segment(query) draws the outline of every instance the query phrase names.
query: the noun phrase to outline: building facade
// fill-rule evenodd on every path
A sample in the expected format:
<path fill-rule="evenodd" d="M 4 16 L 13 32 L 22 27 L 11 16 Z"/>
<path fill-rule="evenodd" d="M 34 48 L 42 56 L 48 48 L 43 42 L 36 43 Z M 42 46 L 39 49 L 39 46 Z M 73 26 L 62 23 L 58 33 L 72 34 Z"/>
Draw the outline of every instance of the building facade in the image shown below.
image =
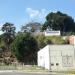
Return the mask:
<path fill-rule="evenodd" d="M 38 60 L 37 60 L 38 62 L 38 66 L 44 67 L 45 69 L 52 70 L 64 70 L 75 69 L 75 49 L 73 45 L 48 45 L 39 51 L 38 52 Z"/>

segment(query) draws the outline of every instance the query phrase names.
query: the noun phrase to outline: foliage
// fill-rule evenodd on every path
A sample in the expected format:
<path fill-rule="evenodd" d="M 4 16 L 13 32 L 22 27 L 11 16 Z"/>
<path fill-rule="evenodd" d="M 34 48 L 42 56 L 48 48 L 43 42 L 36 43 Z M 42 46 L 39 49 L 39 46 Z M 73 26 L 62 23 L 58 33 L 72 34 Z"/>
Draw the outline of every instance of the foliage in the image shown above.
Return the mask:
<path fill-rule="evenodd" d="M 46 37 L 46 43 L 49 44 L 66 44 L 67 42 L 66 41 L 61 38 L 63 37 L 57 36 L 48 36 L 50 37 Z"/>
<path fill-rule="evenodd" d="M 68 32 L 75 32 L 75 24 L 74 19 L 70 16 L 69 16 L 66 14 L 62 13 L 58 11 L 59 12 L 53 13 L 54 12 L 49 13 L 46 17 L 46 20 L 42 28 L 42 30 L 46 30 L 47 28 L 48 27 L 49 27 L 54 30 L 60 30 L 62 34 Z"/>
<path fill-rule="evenodd" d="M 2 38 L 3 38 L 1 34 L 0 36 L 0 47 L 1 49 L 4 45 L 4 42 Z"/>
<path fill-rule="evenodd" d="M 45 42 L 45 36 L 43 35 L 39 35 L 35 36 L 36 41 L 37 39 L 39 49 L 45 47 L 46 43 Z"/>
<path fill-rule="evenodd" d="M 36 38 L 34 38 L 28 33 L 18 33 L 14 41 L 11 46 L 12 50 L 12 51 L 20 62 L 24 62 L 25 64 L 28 63 L 26 64 L 30 63 L 31 65 L 31 63 L 35 63 L 37 59 L 36 57 L 38 48 L 37 41 L 34 39 Z"/>
<path fill-rule="evenodd" d="M 36 41 L 37 39 L 39 49 L 44 47 L 48 44 L 68 44 L 68 41 L 63 39 L 61 36 L 49 36 L 45 37 L 44 35 L 37 35 L 39 36 L 35 36 Z"/>
<path fill-rule="evenodd" d="M 9 23 L 5 23 L 2 28 L 2 31 L 5 33 L 2 34 L 3 40 L 5 44 L 7 51 L 8 49 L 9 51 L 10 45 L 14 39 L 15 35 L 15 28 L 13 24 Z"/>
<path fill-rule="evenodd" d="M 37 22 L 29 22 L 29 23 L 23 26 L 22 26 L 21 30 L 24 32 L 36 32 L 37 30 L 41 30 L 41 24 Z"/>

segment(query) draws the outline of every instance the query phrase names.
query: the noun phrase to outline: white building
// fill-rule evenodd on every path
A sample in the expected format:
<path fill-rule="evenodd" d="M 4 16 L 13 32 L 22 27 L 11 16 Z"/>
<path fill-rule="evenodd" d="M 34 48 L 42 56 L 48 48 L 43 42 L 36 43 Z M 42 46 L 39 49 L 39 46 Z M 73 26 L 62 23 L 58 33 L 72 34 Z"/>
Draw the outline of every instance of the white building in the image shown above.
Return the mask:
<path fill-rule="evenodd" d="M 61 36 L 60 31 L 45 31 L 44 34 L 46 36 L 60 36 L 60 34 Z"/>
<path fill-rule="evenodd" d="M 47 36 L 60 36 L 61 35 L 60 30 L 53 30 L 52 28 L 48 27 L 47 28 L 44 32 L 44 35 Z"/>
<path fill-rule="evenodd" d="M 38 66 L 44 67 L 45 69 L 54 70 L 62 70 L 75 69 L 75 49 L 73 45 L 48 45 L 39 51 L 38 52 Z"/>

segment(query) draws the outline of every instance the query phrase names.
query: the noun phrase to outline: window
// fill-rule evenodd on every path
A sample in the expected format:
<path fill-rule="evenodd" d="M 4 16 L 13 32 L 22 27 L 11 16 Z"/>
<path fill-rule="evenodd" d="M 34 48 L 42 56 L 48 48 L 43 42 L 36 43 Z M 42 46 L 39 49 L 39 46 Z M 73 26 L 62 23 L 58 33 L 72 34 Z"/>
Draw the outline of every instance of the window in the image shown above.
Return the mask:
<path fill-rule="evenodd" d="M 53 62 L 52 64 L 51 62 L 51 66 L 54 66 Z"/>
<path fill-rule="evenodd" d="M 60 63 L 56 63 L 56 66 L 60 65 L 58 64 Z"/>

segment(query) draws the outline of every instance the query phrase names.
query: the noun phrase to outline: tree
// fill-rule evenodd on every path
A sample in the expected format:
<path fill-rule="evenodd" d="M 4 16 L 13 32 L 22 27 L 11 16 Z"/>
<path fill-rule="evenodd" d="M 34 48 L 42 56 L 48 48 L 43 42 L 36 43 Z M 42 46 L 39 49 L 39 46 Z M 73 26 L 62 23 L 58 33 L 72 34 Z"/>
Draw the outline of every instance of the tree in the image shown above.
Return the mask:
<path fill-rule="evenodd" d="M 2 28 L 3 33 L 4 31 L 3 36 L 3 40 L 5 44 L 6 48 L 6 50 L 9 50 L 10 49 L 10 45 L 14 39 L 15 35 L 15 28 L 13 24 L 9 23 L 5 23 Z"/>
<path fill-rule="evenodd" d="M 38 44 L 38 48 L 40 49 L 46 46 L 46 42 L 45 41 L 46 37 L 43 35 L 39 35 L 35 36 L 35 38 L 36 39 Z"/>
<path fill-rule="evenodd" d="M 4 50 L 4 46 L 3 35 L 0 35 L 0 49 L 3 50 Z"/>
<path fill-rule="evenodd" d="M 70 16 L 69 16 L 66 14 L 62 13 L 58 11 L 59 12 L 53 13 L 54 12 L 49 13 L 46 17 L 46 20 L 42 28 L 42 30 L 46 30 L 47 28 L 48 27 L 49 27 L 54 30 L 60 30 L 62 34 L 63 33 L 70 32 L 75 32 L 75 24 L 74 19 Z"/>
<path fill-rule="evenodd" d="M 41 24 L 37 22 L 29 22 L 29 23 L 23 26 L 22 26 L 21 30 L 24 32 L 36 32 L 38 29 L 40 32 L 41 28 Z"/>
<path fill-rule="evenodd" d="M 38 47 L 37 42 L 34 37 L 33 37 L 28 33 L 21 33 L 17 34 L 17 35 L 14 41 L 11 46 L 12 50 L 12 51 L 15 55 L 17 58 L 19 62 L 24 62 L 22 63 L 29 64 L 27 63 L 31 64 L 36 63 L 37 57 L 36 59 Z"/>

